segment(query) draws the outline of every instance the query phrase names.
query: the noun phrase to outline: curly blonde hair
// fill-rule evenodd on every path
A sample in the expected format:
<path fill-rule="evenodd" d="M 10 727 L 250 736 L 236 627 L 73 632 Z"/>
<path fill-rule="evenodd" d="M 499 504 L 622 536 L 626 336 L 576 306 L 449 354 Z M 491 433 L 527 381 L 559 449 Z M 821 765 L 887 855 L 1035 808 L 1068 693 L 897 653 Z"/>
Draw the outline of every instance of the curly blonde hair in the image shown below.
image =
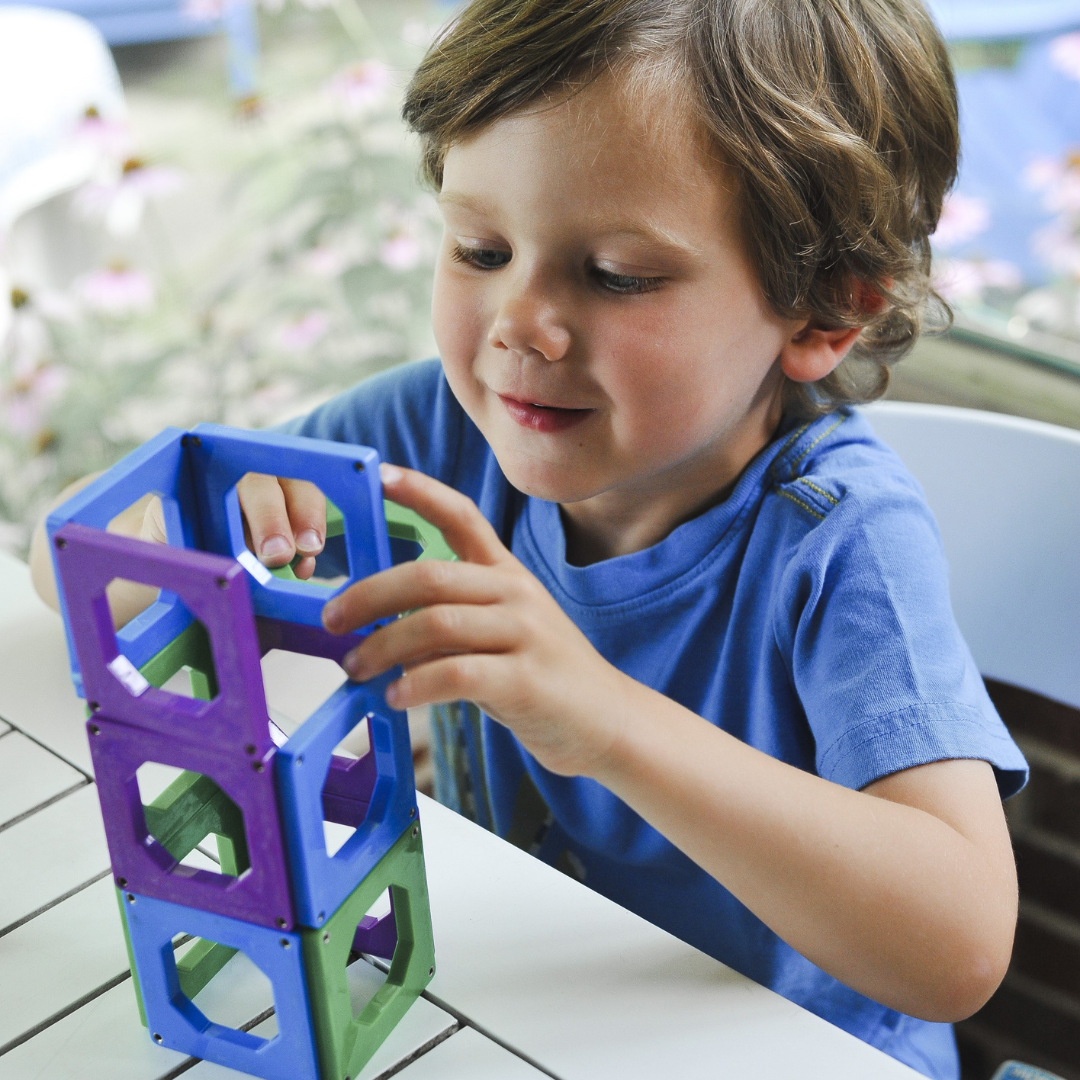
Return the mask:
<path fill-rule="evenodd" d="M 645 71 L 679 79 L 702 132 L 727 169 L 734 171 L 743 204 L 747 246 L 764 295 L 777 314 L 831 327 L 864 327 L 853 350 L 831 374 L 815 383 L 786 382 L 785 412 L 805 418 L 880 396 L 888 386 L 889 366 L 909 350 L 925 326 L 947 325 L 949 311 L 930 285 L 930 238 L 956 174 L 959 142 L 955 86 L 945 45 L 920 0 L 474 0 L 433 44 L 410 82 L 402 115 L 422 140 L 424 177 L 439 188 L 448 147 L 512 112 L 581 89 L 606 72 Z"/>

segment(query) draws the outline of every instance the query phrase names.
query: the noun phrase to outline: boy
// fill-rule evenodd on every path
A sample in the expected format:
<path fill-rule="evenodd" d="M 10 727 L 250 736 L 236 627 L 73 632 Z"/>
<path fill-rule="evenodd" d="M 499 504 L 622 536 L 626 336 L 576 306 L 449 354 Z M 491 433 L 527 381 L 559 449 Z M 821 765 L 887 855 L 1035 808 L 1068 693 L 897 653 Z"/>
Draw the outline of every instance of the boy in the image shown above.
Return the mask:
<path fill-rule="evenodd" d="M 405 105 L 447 224 L 435 278 L 433 320 L 442 361 L 407 366 L 356 387 L 289 429 L 379 448 L 386 494 L 440 526 L 460 563 L 404 565 L 358 583 L 327 605 L 323 621 L 336 633 L 413 610 L 370 636 L 345 662 L 355 679 L 404 666 L 388 695 L 398 708 L 436 702 L 441 797 L 640 914 L 933 1078 L 958 1076 L 950 1022 L 978 1009 L 1008 966 L 1016 909 L 1015 871 L 1000 801 L 1023 785 L 1026 765 L 995 713 L 951 615 L 940 542 L 916 484 L 847 404 L 877 396 L 931 304 L 928 240 L 957 163 L 956 98 L 941 40 L 916 0 L 477 0 L 432 48 L 413 79 Z M 299 574 L 311 575 L 325 535 L 322 498 L 305 484 L 249 475 L 240 490 L 254 549 L 272 566 L 300 555 Z"/>

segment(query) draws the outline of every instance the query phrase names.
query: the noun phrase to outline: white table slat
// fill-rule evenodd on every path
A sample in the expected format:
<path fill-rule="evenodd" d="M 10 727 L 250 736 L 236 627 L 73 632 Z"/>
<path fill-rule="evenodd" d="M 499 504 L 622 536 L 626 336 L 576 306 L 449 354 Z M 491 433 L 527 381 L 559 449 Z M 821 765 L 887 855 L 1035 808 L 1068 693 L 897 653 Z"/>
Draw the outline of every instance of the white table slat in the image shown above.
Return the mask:
<path fill-rule="evenodd" d="M 155 1080 L 186 1060 L 187 1056 L 156 1046 L 140 1023 L 132 983 L 129 978 L 0 1058 L 0 1075 L 6 1080 Z"/>
<path fill-rule="evenodd" d="M 379 1080 L 388 1073 L 396 1073 L 402 1062 L 419 1053 L 456 1026 L 455 1018 L 423 999 L 418 999 L 354 1080 Z M 361 959 L 349 967 L 349 981 L 355 1008 L 370 998 L 383 983 L 382 974 Z M 243 1074 L 204 1060 L 183 1075 L 191 1080 L 239 1080 Z M 251 1029 L 251 1033 L 264 1038 L 271 1038 L 277 1031 L 274 1017 Z"/>
<path fill-rule="evenodd" d="M 0 833 L 0 876 L 11 885 L 0 889 L 0 931 L 89 880 L 109 867 L 109 859 L 95 785 L 88 784 Z"/>
<path fill-rule="evenodd" d="M 85 777 L 65 762 L 18 731 L 14 731 L 0 739 L 0 826 L 65 791 L 85 782 Z"/>
<path fill-rule="evenodd" d="M 112 879 L 105 878 L 0 938 L 0 1048 L 127 970 L 128 963 Z M 4 1059 L 0 1057 L 0 1076 Z"/>
<path fill-rule="evenodd" d="M 752 1075 L 757 1080 L 866 1080 L 915 1080 L 916 1072 L 732 970 L 421 795 L 421 813 L 438 967 L 428 991 L 481 1028 L 566 1080 L 627 1080 L 668 1074 L 676 1061 L 681 1078 Z"/>
<path fill-rule="evenodd" d="M 6 734 L 12 730 L 11 725 L 1 719 L 0 720 L 0 737 Z"/>
<path fill-rule="evenodd" d="M 397 1076 L 404 1080 L 544 1080 L 545 1074 L 470 1027 L 465 1027 L 404 1068 Z"/>
<path fill-rule="evenodd" d="M 85 730 L 85 705 L 75 694 L 70 677 L 66 646 L 60 617 L 36 597 L 30 584 L 29 567 L 8 555 L 0 553 L 0 580 L 3 586 L 0 608 L 0 716 L 31 735 L 88 774 L 92 772 Z"/>

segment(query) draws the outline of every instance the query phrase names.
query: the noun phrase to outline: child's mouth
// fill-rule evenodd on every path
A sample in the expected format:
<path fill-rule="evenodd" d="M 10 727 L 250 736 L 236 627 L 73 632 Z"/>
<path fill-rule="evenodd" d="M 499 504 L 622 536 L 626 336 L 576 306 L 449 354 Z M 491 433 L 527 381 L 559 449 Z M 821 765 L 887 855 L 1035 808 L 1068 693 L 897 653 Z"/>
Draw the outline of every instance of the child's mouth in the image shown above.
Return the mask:
<path fill-rule="evenodd" d="M 579 423 L 589 416 L 595 410 L 587 408 L 566 408 L 521 401 L 504 395 L 498 395 L 513 420 L 522 426 L 538 432 L 547 433 L 562 431 Z"/>

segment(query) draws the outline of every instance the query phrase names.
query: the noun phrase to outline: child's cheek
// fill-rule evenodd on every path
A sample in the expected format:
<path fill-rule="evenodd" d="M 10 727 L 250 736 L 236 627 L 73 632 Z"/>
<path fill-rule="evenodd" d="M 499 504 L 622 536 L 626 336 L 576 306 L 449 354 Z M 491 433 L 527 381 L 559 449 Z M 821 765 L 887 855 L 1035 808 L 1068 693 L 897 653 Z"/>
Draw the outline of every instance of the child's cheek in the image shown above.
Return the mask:
<path fill-rule="evenodd" d="M 444 267 L 444 256 L 437 266 L 433 284 L 432 311 L 432 328 L 441 359 L 452 384 L 461 382 L 471 373 L 474 360 L 482 349 L 485 337 L 480 296 L 469 280 Z"/>

